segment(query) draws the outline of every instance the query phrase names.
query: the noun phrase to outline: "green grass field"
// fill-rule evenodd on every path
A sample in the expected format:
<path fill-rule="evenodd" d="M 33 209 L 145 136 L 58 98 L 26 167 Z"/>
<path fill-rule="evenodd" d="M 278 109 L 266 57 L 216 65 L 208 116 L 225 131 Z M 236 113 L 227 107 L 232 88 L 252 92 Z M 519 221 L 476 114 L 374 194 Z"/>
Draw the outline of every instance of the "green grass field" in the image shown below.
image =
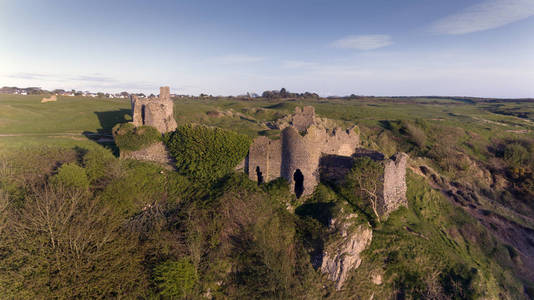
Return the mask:
<path fill-rule="evenodd" d="M 444 98 L 365 98 L 349 100 L 345 99 L 275 100 L 243 100 L 232 98 L 215 98 L 211 99 L 175 99 L 175 114 L 178 124 L 197 123 L 234 130 L 253 137 L 266 132 L 265 121 L 271 121 L 293 111 L 295 106 L 314 105 L 319 116 L 343 121 L 348 124 L 358 124 L 374 128 L 383 126 L 383 120 L 409 120 L 422 119 L 432 124 L 461 128 L 474 133 L 487 140 L 491 137 L 519 137 L 523 135 L 531 135 L 534 125 L 531 114 L 523 115 L 529 118 L 518 118 L 512 112 L 534 110 L 534 104 L 514 102 L 484 103 L 476 103 Z M 91 143 L 86 134 L 109 134 L 114 124 L 131 120 L 129 99 L 106 99 L 79 97 L 59 97 L 57 102 L 39 103 L 43 96 L 0 95 L 0 148 L 7 149 L 43 144 L 69 146 Z M 214 116 L 214 112 L 221 113 Z"/>

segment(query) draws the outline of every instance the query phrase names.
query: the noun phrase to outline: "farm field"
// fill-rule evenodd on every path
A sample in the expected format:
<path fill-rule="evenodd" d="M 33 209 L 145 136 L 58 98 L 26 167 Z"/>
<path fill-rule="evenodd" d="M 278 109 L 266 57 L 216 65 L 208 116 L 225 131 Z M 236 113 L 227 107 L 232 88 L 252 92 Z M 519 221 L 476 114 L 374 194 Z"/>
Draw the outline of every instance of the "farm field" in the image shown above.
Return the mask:
<path fill-rule="evenodd" d="M 266 131 L 265 122 L 274 120 L 293 111 L 296 106 L 310 105 L 314 106 L 319 116 L 372 127 L 381 127 L 386 120 L 411 120 L 420 119 L 430 123 L 458 127 L 475 133 L 486 139 L 493 137 L 521 136 L 533 134 L 534 123 L 532 115 L 524 115 L 522 119 L 508 112 L 518 111 L 527 112 L 533 109 L 534 104 L 527 102 L 502 101 L 497 103 L 472 103 L 458 100 L 443 98 L 364 98 L 352 100 L 345 99 L 273 100 L 241 100 L 234 98 L 196 99 L 175 99 L 175 118 L 179 124 L 196 123 L 230 129 L 254 137 Z M 130 101 L 123 99 L 104 99 L 80 97 L 59 97 L 58 102 L 40 103 L 42 96 L 0 95 L 0 144 L 4 149 L 24 146 L 48 144 L 75 145 L 89 141 L 86 136 L 97 135 L 110 135 L 113 125 L 131 120 Z"/>

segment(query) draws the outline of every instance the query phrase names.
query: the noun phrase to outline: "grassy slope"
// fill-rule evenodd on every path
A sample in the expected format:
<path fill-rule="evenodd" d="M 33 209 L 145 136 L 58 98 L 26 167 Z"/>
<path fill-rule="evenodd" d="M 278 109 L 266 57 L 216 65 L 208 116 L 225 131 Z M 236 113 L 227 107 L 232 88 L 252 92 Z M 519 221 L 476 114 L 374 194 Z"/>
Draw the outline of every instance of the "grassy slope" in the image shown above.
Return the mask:
<path fill-rule="evenodd" d="M 362 264 L 340 296 L 359 295 L 363 300 L 373 295 L 379 299 L 390 298 L 395 291 L 404 291 L 409 295 L 432 299 L 432 292 L 446 293 L 450 296 L 458 295 L 458 290 L 446 290 L 441 286 L 449 274 L 465 276 L 464 285 L 459 287 L 461 292 L 472 291 L 472 297 L 490 299 L 519 298 L 522 293 L 522 287 L 507 268 L 511 264 L 507 248 L 497 241 L 474 219 L 461 209 L 454 206 L 438 192 L 430 189 L 421 177 L 409 172 L 408 177 L 408 192 L 409 208 L 400 210 L 391 215 L 387 222 L 377 227 L 373 232 L 373 239 L 371 247 L 365 251 Z M 382 288 L 378 289 L 371 281 L 372 277 L 378 274 L 382 276 Z M 457 270 L 458 266 L 463 266 L 462 271 Z M 435 290 L 428 288 L 433 286 Z"/>
<path fill-rule="evenodd" d="M 73 147 L 77 145 L 84 145 L 91 144 L 90 140 L 85 137 L 82 133 L 110 133 L 112 126 L 119 122 L 124 122 L 129 118 L 130 110 L 129 101 L 79 97 L 58 97 L 58 102 L 40 103 L 42 96 L 32 96 L 0 95 L 0 148 L 17 148 L 23 146 L 41 145 L 45 144 L 52 145 L 59 145 Z"/>
<path fill-rule="evenodd" d="M 485 148 L 494 137 L 509 138 L 531 136 L 534 126 L 531 120 L 490 112 L 505 108 L 516 111 L 524 105 L 530 111 L 532 105 L 509 102 L 504 104 L 470 103 L 448 99 L 388 99 L 374 98 L 351 100 L 246 101 L 234 99 L 181 99 L 175 101 L 175 115 L 179 125 L 194 122 L 235 130 L 253 136 L 263 133 L 266 129 L 262 122 L 273 120 L 279 116 L 290 112 L 298 105 L 313 105 L 320 116 L 358 124 L 368 128 L 375 133 L 384 129 L 384 120 L 405 120 L 424 119 L 427 123 L 449 128 L 455 127 L 463 129 L 455 141 L 460 147 L 481 160 L 486 159 L 485 155 L 465 145 L 474 140 Z M 477 280 L 486 282 L 486 286 L 495 286 L 495 281 L 510 282 L 510 274 L 504 271 L 499 279 L 484 274 L 501 274 L 502 268 L 490 259 L 503 258 L 510 260 L 501 246 L 489 237 L 478 240 L 476 236 L 486 234 L 473 219 L 435 198 L 419 180 L 411 178 L 410 209 L 400 217 L 396 216 L 376 231 L 372 247 L 359 272 L 354 277 L 359 287 L 366 285 L 373 286 L 368 280 L 358 276 L 368 276 L 378 266 L 382 267 L 386 287 L 395 286 L 396 274 L 408 270 L 419 276 L 430 276 L 433 272 L 451 262 L 465 263 L 481 272 Z M 0 135 L 16 135 L 12 136 L 0 136 L 0 150 L 18 150 L 22 147 L 40 146 L 44 144 L 70 148 L 77 146 L 88 148 L 96 144 L 84 136 L 83 132 L 108 133 L 113 125 L 119 122 L 126 122 L 129 118 L 129 102 L 125 100 L 113 100 L 76 97 L 60 97 L 58 102 L 40 104 L 40 96 L 22 96 L 0 95 Z M 232 111 L 232 115 L 224 114 L 218 117 L 209 116 L 208 112 L 225 112 Z M 401 260 L 391 264 L 390 255 L 400 256 Z M 492 296 L 498 288 L 492 288 L 487 295 Z M 364 297 L 366 290 L 361 288 L 358 293 Z M 458 224 L 467 224 L 463 232 Z M 471 241 L 464 236 L 475 237 Z M 395 241 L 395 246 L 391 248 L 391 241 Z M 514 283 L 507 286 L 514 289 Z M 390 254 L 397 249 L 398 254 Z M 414 195 L 419 192 L 425 195 Z"/>

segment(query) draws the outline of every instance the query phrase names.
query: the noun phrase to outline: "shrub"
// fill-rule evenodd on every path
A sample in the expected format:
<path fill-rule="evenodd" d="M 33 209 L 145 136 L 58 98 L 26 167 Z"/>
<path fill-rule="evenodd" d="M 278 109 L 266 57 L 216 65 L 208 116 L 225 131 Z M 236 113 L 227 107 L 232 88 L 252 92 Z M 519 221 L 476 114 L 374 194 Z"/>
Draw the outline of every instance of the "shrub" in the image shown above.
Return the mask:
<path fill-rule="evenodd" d="M 110 150 L 104 148 L 98 147 L 99 148 L 90 149 L 83 157 L 83 164 L 89 180 L 90 182 L 94 182 L 112 178 L 119 169 L 119 164 L 117 160 Z"/>
<path fill-rule="evenodd" d="M 148 205 L 151 205 L 164 198 L 165 194 L 165 175 L 161 173 L 162 168 L 154 164 L 136 161 L 131 160 L 124 164 L 124 174 L 121 176 L 112 180 L 105 188 L 102 194 L 102 199 L 107 203 L 111 203 L 112 207 L 122 214 L 129 216 L 133 215 L 139 212 Z"/>
<path fill-rule="evenodd" d="M 175 297 L 184 298 L 191 293 L 198 280 L 196 269 L 189 259 L 190 258 L 183 258 L 177 261 L 167 261 L 155 267 L 154 272 L 154 278 L 162 296 L 173 298 Z"/>
<path fill-rule="evenodd" d="M 512 143 L 507 145 L 506 144 L 503 155 L 504 159 L 509 165 L 513 167 L 517 167 L 527 163 L 530 156 L 529 152 L 524 146 L 519 143 Z"/>
<path fill-rule="evenodd" d="M 246 136 L 230 131 L 217 128 L 211 128 L 203 126 L 194 126 L 188 125 L 177 128 L 175 132 L 167 134 L 164 139 L 170 153 L 176 160 L 177 171 L 182 174 L 196 179 L 207 180 L 213 180 L 222 177 L 234 168 L 246 155 L 248 151 L 251 139 Z"/>
<path fill-rule="evenodd" d="M 9 206 L 8 225 L 0 237 L 0 289 L 3 299 L 75 299 L 142 298 L 148 287 L 148 281 L 141 264 L 142 255 L 138 248 L 137 237 L 124 230 L 124 220 L 113 214 L 110 207 L 105 205 L 96 197 L 92 197 L 87 193 L 51 186 L 39 186 L 31 189 L 26 196 L 24 203 L 19 207 Z"/>
<path fill-rule="evenodd" d="M 403 128 L 404 130 L 407 134 L 410 141 L 411 142 L 420 148 L 425 146 L 426 141 L 426 135 L 423 129 L 422 129 L 416 125 L 411 123 L 412 122 L 403 122 L 404 127 Z"/>
<path fill-rule="evenodd" d="M 263 186 L 264 191 L 265 190 L 272 200 L 276 201 L 279 203 L 287 203 L 291 202 L 294 198 L 290 192 L 290 187 L 288 181 L 284 178 L 281 177 L 271 181 Z"/>
<path fill-rule="evenodd" d="M 155 143 L 161 140 L 161 134 L 154 128 L 150 126 L 144 126 L 136 127 L 130 123 L 122 123 L 116 125 L 113 129 L 113 134 L 115 141 L 116 145 L 122 150 L 130 151 L 134 151 L 139 150 Z"/>
<path fill-rule="evenodd" d="M 58 169 L 58 173 L 52 177 L 51 176 L 50 182 L 55 185 L 61 185 L 66 188 L 71 188 L 85 190 L 89 189 L 89 180 L 85 171 L 83 168 L 74 163 L 68 163 L 63 165 Z"/>

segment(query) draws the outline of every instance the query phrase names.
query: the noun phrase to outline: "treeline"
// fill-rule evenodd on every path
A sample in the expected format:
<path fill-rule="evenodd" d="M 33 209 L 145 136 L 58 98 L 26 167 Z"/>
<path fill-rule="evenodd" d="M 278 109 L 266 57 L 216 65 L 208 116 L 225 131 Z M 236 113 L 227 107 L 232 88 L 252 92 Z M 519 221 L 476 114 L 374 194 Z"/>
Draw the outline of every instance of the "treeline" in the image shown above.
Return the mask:
<path fill-rule="evenodd" d="M 288 91 L 284 88 L 279 89 L 281 90 L 264 91 L 261 96 L 263 98 L 271 99 L 292 98 L 320 98 L 320 96 L 316 93 L 305 92 L 303 93 L 293 93 Z"/>

